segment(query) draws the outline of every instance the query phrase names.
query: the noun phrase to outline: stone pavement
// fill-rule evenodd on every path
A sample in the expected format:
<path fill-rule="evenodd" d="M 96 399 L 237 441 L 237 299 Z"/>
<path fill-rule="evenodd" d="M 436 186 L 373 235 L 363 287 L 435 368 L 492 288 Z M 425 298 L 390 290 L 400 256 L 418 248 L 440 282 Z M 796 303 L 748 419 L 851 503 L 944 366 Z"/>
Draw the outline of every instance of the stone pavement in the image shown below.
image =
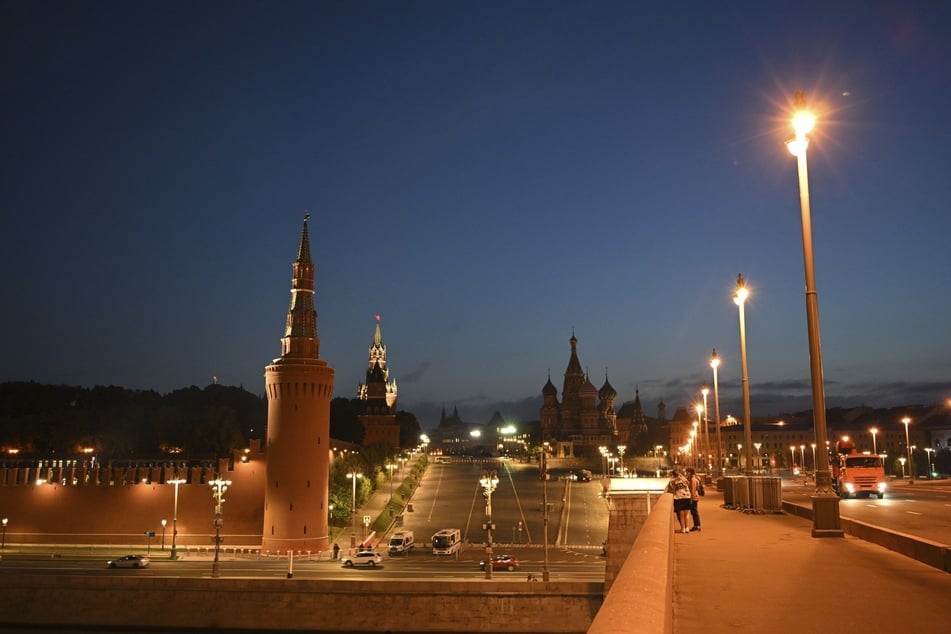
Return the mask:
<path fill-rule="evenodd" d="M 812 538 L 812 521 L 788 514 L 753 514 L 722 508 L 722 494 L 709 486 L 700 504 L 702 532 L 673 535 L 674 561 L 673 590 L 673 633 L 678 634 L 707 634 L 720 632 L 769 634 L 827 632 L 839 634 L 857 633 L 946 631 L 948 602 L 951 598 L 951 574 L 850 535 L 840 538 Z"/>

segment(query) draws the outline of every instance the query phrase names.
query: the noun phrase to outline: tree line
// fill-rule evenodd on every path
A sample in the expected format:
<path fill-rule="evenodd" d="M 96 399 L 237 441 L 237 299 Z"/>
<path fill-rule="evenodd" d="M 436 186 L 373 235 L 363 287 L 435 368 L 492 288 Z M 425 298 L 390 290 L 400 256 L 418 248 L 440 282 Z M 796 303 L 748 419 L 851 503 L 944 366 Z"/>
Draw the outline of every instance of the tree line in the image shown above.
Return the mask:
<path fill-rule="evenodd" d="M 11 457 L 9 450 L 17 450 L 16 458 L 80 455 L 84 448 L 93 448 L 100 462 L 116 459 L 160 459 L 172 455 L 188 457 L 226 457 L 234 450 L 246 447 L 251 440 L 266 438 L 267 399 L 238 387 L 214 384 L 201 388 L 195 386 L 179 389 L 163 395 L 153 390 L 135 390 L 114 386 L 85 387 L 41 384 L 34 382 L 0 382 L 0 448 Z M 330 437 L 360 445 L 363 439 L 363 427 L 358 418 L 360 401 L 339 397 L 331 401 Z M 414 414 L 400 411 L 395 415 L 401 430 L 400 446 L 411 447 L 418 443 L 420 427 Z"/>

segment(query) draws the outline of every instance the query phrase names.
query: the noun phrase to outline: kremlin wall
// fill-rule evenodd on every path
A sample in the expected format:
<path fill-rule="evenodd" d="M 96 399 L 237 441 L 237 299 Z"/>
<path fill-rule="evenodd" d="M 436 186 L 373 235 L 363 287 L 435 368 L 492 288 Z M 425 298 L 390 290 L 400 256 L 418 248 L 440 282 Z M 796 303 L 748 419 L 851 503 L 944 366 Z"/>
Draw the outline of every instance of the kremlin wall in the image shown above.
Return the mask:
<path fill-rule="evenodd" d="M 168 520 L 165 530 L 166 549 L 171 549 L 176 486 L 168 482 L 177 478 L 186 480 L 178 486 L 177 525 L 177 548 L 180 553 L 213 547 L 215 504 L 209 482 L 219 477 L 232 482 L 225 493 L 223 506 L 222 547 L 260 548 L 262 541 L 265 463 L 259 442 L 255 441 L 248 450 L 236 453 L 231 459 L 221 459 L 217 469 L 211 467 L 95 468 L 74 467 L 36 468 L 0 468 L 0 497 L 3 501 L 3 516 L 9 519 L 5 544 L 70 544 L 147 546 L 149 539 L 144 533 L 154 530 L 150 545 L 153 553 L 162 546 L 162 519 Z"/>

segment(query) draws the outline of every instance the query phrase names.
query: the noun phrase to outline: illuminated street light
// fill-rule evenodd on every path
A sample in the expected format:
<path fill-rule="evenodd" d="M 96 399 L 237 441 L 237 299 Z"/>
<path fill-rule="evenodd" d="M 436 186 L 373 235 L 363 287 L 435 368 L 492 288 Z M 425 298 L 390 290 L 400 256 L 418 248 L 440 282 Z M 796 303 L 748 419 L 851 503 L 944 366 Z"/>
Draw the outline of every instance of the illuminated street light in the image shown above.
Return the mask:
<path fill-rule="evenodd" d="M 931 447 L 927 447 L 923 449 L 926 453 L 928 462 L 928 478 L 930 479 L 933 474 L 931 458 L 931 453 L 935 450 Z"/>
<path fill-rule="evenodd" d="M 909 436 L 909 426 L 911 419 L 906 416 L 901 421 L 905 427 L 907 456 L 909 469 L 909 484 L 914 484 L 914 471 L 913 456 L 912 454 Z M 904 472 L 903 474 L 903 480 L 904 478 Z"/>
<path fill-rule="evenodd" d="M 352 529 L 354 536 L 356 533 L 356 484 L 357 480 L 362 478 L 364 474 L 352 470 L 346 474 L 346 477 L 352 481 L 352 504 L 351 511 Z"/>
<path fill-rule="evenodd" d="M 738 275 L 737 284 L 733 302 L 738 306 L 740 338 L 741 358 L 742 393 L 744 413 L 744 440 L 747 448 L 746 455 L 746 466 L 745 475 L 750 478 L 753 474 L 752 465 L 752 452 L 753 446 L 752 442 L 749 385 L 746 344 L 745 313 L 744 305 L 749 293 L 742 275 Z"/>
<path fill-rule="evenodd" d="M 757 461 L 759 463 L 761 463 L 760 454 L 760 449 L 762 445 L 763 444 L 758 442 L 753 444 L 754 447 L 756 451 Z"/>
<path fill-rule="evenodd" d="M 710 364 L 713 370 L 714 394 L 714 399 L 716 423 L 717 464 L 718 474 L 722 475 L 725 471 L 723 463 L 723 453 L 721 441 L 721 422 L 719 405 L 718 382 L 718 368 L 720 360 L 714 347 L 712 354 Z"/>
<path fill-rule="evenodd" d="M 812 391 L 812 399 L 816 441 L 820 446 L 827 441 L 826 412 L 822 368 L 818 302 L 815 278 L 807 163 L 808 134 L 814 127 L 815 117 L 805 109 L 805 99 L 802 92 L 797 92 L 795 98 L 796 112 L 793 119 L 795 135 L 787 144 L 788 149 L 797 159 L 801 215 L 805 281 L 805 291 Z M 828 452 L 820 452 L 816 472 L 816 488 L 812 497 L 813 507 L 813 537 L 844 537 L 839 514 L 839 497 L 833 491 Z"/>
<path fill-rule="evenodd" d="M 7 526 L 9 521 L 7 517 L 3 517 L 0 521 L 2 524 L 2 541 L 0 541 L 0 552 L 3 552 L 5 549 L 5 539 Z"/>
<path fill-rule="evenodd" d="M 171 560 L 177 560 L 177 514 L 179 490 L 179 485 L 185 483 L 187 480 L 180 478 L 175 478 L 166 482 L 174 485 L 173 519 L 172 520 L 172 539 L 170 555 Z"/>
<path fill-rule="evenodd" d="M 705 453 L 707 457 L 706 464 L 704 465 L 705 471 L 709 471 L 710 463 L 709 458 L 711 454 L 710 449 L 709 426 L 708 403 L 709 388 L 705 382 L 701 386 L 701 392 L 703 399 L 703 403 L 702 407 L 703 411 L 703 423 L 705 450 Z"/>
<path fill-rule="evenodd" d="M 167 519 L 163 519 L 161 520 L 162 532 L 162 543 L 161 550 L 164 551 L 165 549 L 165 535 L 167 523 Z"/>
<path fill-rule="evenodd" d="M 873 454 L 877 455 L 877 444 L 876 440 L 877 432 L 878 432 L 877 428 L 874 427 L 870 429 L 870 430 L 873 440 Z"/>
<path fill-rule="evenodd" d="M 216 533 L 214 538 L 215 544 L 215 551 L 212 569 L 212 578 L 218 578 L 220 574 L 219 569 L 219 558 L 220 546 L 222 539 L 220 535 L 220 531 L 223 523 L 222 512 L 222 506 L 225 501 L 223 495 L 232 482 L 229 480 L 223 480 L 218 478 L 208 483 L 212 488 L 212 494 L 216 503 L 214 524 Z"/>
<path fill-rule="evenodd" d="M 816 443 L 811 443 L 812 452 L 813 458 L 813 472 L 815 472 L 816 464 Z"/>
<path fill-rule="evenodd" d="M 904 480 L 905 476 L 905 469 L 906 459 L 905 457 L 901 457 L 900 456 L 899 461 L 901 465 L 902 473 L 902 480 Z"/>
<path fill-rule="evenodd" d="M 624 454 L 627 448 L 627 446 L 623 444 L 618 444 L 617 448 L 619 455 L 620 471 L 620 475 L 623 477 L 625 474 L 625 468 L 623 460 Z"/>
<path fill-rule="evenodd" d="M 790 449 L 792 458 L 791 459 L 790 469 L 792 474 L 794 474 L 795 466 L 795 456 L 796 446 L 791 444 Z"/>
<path fill-rule="evenodd" d="M 494 527 L 492 523 L 492 514 L 491 499 L 492 493 L 497 487 L 499 480 L 496 471 L 484 471 L 479 482 L 483 488 L 486 501 L 486 505 L 485 509 L 486 517 L 484 528 L 486 532 L 485 579 L 492 579 L 492 559 L 493 553 L 492 542 L 492 531 Z"/>

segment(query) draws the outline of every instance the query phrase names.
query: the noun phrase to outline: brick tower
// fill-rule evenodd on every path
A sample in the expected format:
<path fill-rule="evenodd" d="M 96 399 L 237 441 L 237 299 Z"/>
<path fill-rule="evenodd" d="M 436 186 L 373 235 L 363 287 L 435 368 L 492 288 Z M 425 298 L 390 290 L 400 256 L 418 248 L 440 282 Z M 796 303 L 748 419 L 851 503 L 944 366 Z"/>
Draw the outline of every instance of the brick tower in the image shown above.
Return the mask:
<path fill-rule="evenodd" d="M 304 221 L 297 258 L 293 265 L 291 297 L 282 344 L 282 356 L 266 367 L 265 375 L 268 410 L 266 457 L 266 474 L 262 550 L 274 552 L 328 550 L 328 491 L 330 452 L 329 423 L 335 371 L 319 358 L 319 339 L 317 335 L 317 315 L 314 305 L 314 266 L 311 258 L 307 214 Z"/>

